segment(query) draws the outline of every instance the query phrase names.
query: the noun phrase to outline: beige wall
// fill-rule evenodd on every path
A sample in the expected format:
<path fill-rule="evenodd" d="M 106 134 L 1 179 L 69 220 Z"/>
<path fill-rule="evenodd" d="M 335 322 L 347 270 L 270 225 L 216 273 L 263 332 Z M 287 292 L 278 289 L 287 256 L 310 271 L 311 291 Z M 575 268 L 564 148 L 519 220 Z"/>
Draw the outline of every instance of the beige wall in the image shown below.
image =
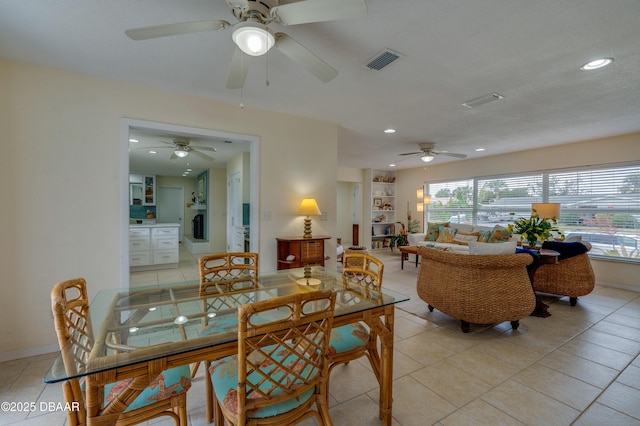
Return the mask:
<path fill-rule="evenodd" d="M 408 200 L 413 207 L 416 203 L 416 189 L 422 186 L 423 182 L 522 172 L 534 170 L 555 169 L 599 164 L 627 162 L 640 160 L 640 133 L 593 140 L 542 149 L 536 149 L 528 151 L 446 163 L 441 165 L 435 164 L 424 167 L 396 171 L 397 206 L 406 206 Z M 613 261 L 592 260 L 598 282 L 640 290 L 640 265 Z M 400 217 L 406 217 L 406 212 L 400 211 Z"/>
<path fill-rule="evenodd" d="M 304 219 L 294 214 L 302 197 L 314 196 L 329 220 L 314 220 L 314 233 L 335 236 L 337 128 L 334 124 L 216 102 L 200 98 L 122 84 L 93 77 L 0 60 L 0 134 L 5 155 L 0 156 L 0 271 L 0 320 L 5 326 L 0 329 L 0 360 L 32 355 L 56 347 L 50 310 L 49 291 L 55 282 L 79 276 L 88 279 L 91 298 L 98 290 L 120 286 L 121 244 L 121 144 L 120 127 L 122 118 L 150 121 L 257 136 L 260 147 L 260 211 L 270 213 L 271 222 L 261 222 L 259 241 L 262 270 L 275 270 L 275 236 L 301 235 Z M 333 257 L 328 267 L 336 267 Z M 334 240 L 327 243 L 327 250 L 334 244 Z"/>

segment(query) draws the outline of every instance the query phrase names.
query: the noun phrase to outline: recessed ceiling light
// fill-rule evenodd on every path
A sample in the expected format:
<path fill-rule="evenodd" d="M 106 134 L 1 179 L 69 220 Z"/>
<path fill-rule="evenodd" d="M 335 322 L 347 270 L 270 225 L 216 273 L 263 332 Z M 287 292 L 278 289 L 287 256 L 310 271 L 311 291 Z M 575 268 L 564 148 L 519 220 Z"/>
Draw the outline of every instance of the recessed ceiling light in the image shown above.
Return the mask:
<path fill-rule="evenodd" d="M 191 172 L 193 170 L 191 168 L 187 168 L 186 170 L 187 172 Z"/>
<path fill-rule="evenodd" d="M 137 139 L 130 138 L 129 141 L 129 142 L 133 143 L 137 143 L 140 141 Z"/>
<path fill-rule="evenodd" d="M 151 150 L 147 152 L 151 153 L 149 154 L 155 154 L 158 152 Z"/>
<path fill-rule="evenodd" d="M 480 152 L 485 151 L 485 148 L 476 148 L 475 150 L 476 152 Z"/>
<path fill-rule="evenodd" d="M 580 67 L 581 70 L 594 70 L 605 67 L 613 62 L 613 58 L 602 58 L 594 60 L 588 62 Z"/>
<path fill-rule="evenodd" d="M 389 164 L 389 167 L 396 167 L 396 164 Z"/>
<path fill-rule="evenodd" d="M 384 130 L 384 133 L 391 134 L 395 133 L 396 131 L 396 130 L 392 128 L 388 128 Z"/>

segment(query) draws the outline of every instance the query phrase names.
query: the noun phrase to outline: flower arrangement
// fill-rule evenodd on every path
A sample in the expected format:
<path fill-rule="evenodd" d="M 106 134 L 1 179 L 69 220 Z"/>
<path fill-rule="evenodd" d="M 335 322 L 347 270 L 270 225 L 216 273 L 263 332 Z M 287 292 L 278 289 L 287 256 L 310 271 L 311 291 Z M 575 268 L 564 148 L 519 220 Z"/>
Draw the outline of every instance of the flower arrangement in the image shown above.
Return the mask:
<path fill-rule="evenodd" d="M 544 241 L 549 239 L 554 236 L 554 232 L 558 234 L 558 239 L 563 240 L 564 237 L 561 231 L 556 227 L 557 223 L 556 217 L 548 218 L 542 218 L 538 216 L 537 212 L 534 208 L 531 218 L 520 218 L 513 223 L 507 226 L 507 230 L 516 234 L 521 234 L 522 241 L 527 241 L 529 246 L 535 246 L 538 241 Z"/>

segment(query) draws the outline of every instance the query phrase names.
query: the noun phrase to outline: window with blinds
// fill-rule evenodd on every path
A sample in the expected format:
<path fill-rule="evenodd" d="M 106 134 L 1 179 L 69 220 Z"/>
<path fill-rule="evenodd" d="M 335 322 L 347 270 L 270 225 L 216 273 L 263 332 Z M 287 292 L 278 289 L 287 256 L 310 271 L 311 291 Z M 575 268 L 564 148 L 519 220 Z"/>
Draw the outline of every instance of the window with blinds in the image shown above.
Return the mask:
<path fill-rule="evenodd" d="M 431 196 L 431 203 L 428 207 L 428 216 L 430 222 L 472 223 L 474 208 L 474 179 L 457 181 L 437 183 L 427 185 L 427 194 Z"/>
<path fill-rule="evenodd" d="M 505 226 L 519 218 L 531 216 L 531 203 L 561 203 L 561 213 L 557 224 L 566 237 L 580 238 L 592 244 L 591 256 L 614 258 L 640 262 L 640 163 L 621 165 L 608 165 L 558 170 L 549 170 L 517 175 L 504 175 L 426 184 L 427 191 L 433 200 L 427 211 L 428 221 L 448 221 L 452 223 L 470 223 L 487 226 L 498 225 Z"/>

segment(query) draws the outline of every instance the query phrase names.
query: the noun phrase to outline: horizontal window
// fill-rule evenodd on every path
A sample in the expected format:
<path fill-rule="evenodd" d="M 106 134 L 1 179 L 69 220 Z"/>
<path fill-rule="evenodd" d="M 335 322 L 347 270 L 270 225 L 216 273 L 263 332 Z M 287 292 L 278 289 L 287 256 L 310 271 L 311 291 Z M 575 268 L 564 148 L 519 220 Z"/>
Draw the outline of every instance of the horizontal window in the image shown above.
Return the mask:
<path fill-rule="evenodd" d="M 490 226 L 499 225 L 505 226 L 522 217 L 531 217 L 531 203 L 559 203 L 561 208 L 557 226 L 566 237 L 579 238 L 592 244 L 591 256 L 606 258 L 616 258 L 640 262 L 640 163 L 620 165 L 607 165 L 559 170 L 548 170 L 523 174 L 492 176 L 461 180 L 430 183 L 424 187 L 433 200 L 427 208 L 427 220 L 431 222 L 442 221 Z"/>

